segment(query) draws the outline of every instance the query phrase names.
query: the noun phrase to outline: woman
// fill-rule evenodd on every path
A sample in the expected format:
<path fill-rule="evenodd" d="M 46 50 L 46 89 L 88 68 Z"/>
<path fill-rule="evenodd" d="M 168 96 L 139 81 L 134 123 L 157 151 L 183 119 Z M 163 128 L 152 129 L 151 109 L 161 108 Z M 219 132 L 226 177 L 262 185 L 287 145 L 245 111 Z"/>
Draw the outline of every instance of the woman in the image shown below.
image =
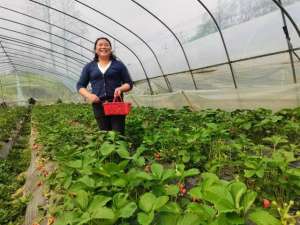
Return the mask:
<path fill-rule="evenodd" d="M 125 116 L 105 116 L 102 103 L 108 101 L 112 101 L 116 97 L 123 97 L 123 92 L 126 92 L 132 89 L 133 83 L 127 69 L 123 63 L 116 59 L 112 52 L 111 42 L 106 37 L 101 37 L 96 40 L 94 45 L 95 57 L 93 61 L 89 63 L 83 68 L 80 79 L 77 84 L 77 88 L 78 92 L 90 102 L 92 103 L 94 114 L 100 130 L 111 131 L 109 130 L 114 130 L 124 134 L 125 126 Z M 90 93 L 86 88 L 89 83 L 91 83 L 92 90 Z"/>

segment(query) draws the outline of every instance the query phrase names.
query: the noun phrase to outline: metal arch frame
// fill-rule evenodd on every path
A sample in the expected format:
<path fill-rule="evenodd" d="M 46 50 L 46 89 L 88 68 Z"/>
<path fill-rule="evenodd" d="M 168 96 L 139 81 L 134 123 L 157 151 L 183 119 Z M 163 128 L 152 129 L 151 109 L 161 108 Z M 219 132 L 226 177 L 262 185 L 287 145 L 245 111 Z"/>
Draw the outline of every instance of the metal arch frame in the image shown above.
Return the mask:
<path fill-rule="evenodd" d="M 27 65 L 25 66 L 30 65 L 31 67 L 31 65 L 42 68 L 49 69 L 43 65 L 41 66 L 42 65 L 38 65 L 35 63 L 29 62 L 25 60 L 20 60 L 20 59 L 16 57 L 13 61 L 14 65 L 17 65 L 16 62 L 19 63 L 25 63 L 22 65 Z M 77 79 L 77 77 L 67 74 L 64 76 L 67 78 L 73 79 L 71 80 L 77 81 L 76 77 Z M 51 71 L 55 71 L 55 72 L 63 74 L 64 73 L 62 73 L 59 71 L 55 70 L 51 70 Z"/>
<path fill-rule="evenodd" d="M 299 31 L 297 28 L 297 26 L 296 26 L 292 23 L 296 30 L 299 36 L 300 36 Z M 274 3 L 278 6 L 276 3 L 276 0 L 273 0 Z M 288 18 L 291 19 L 293 18 Z M 76 1 L 77 0 L 75 0 L 75 1 Z M 1 6 L 0 5 L 0 7 L 1 7 Z M 284 8 L 283 7 L 283 9 L 284 9 Z M 231 64 L 231 61 L 230 62 Z M 232 60 L 232 62 L 233 62 L 233 61 Z"/>
<path fill-rule="evenodd" d="M 86 38 L 67 29 L 61 27 L 57 25 L 44 20 L 40 19 L 36 17 L 34 17 L 25 13 L 15 10 L 5 7 L 4 7 L 0 5 L 0 8 L 13 12 L 18 14 L 23 15 L 29 18 L 45 23 L 52 26 L 60 29 L 76 36 L 83 39 L 84 40 L 93 44 L 93 42 Z"/>
<path fill-rule="evenodd" d="M 36 48 L 50 52 L 53 52 L 57 54 L 62 55 L 68 58 L 73 60 L 74 61 L 83 65 L 85 62 L 80 59 L 79 59 L 75 57 L 64 54 L 48 48 L 47 47 L 36 44 L 31 43 L 18 38 L 14 37 L 13 38 L 5 35 L 0 34 L 0 40 L 2 39 L 3 42 L 3 39 L 7 41 L 11 41 L 28 46 Z"/>
<path fill-rule="evenodd" d="M 129 0 L 134 3 L 147 12 L 162 24 L 163 24 L 164 27 L 168 29 L 173 36 L 174 36 L 178 43 L 179 44 L 184 56 L 186 62 L 188 67 L 188 69 L 191 75 L 195 89 L 198 90 L 197 85 L 194 78 L 190 64 L 185 51 L 182 44 L 181 43 L 179 39 L 175 33 L 173 32 L 171 28 L 158 17 L 146 8 L 139 3 L 134 0 Z"/>
<path fill-rule="evenodd" d="M 288 28 L 287 26 L 285 14 L 284 14 L 282 9 L 280 9 L 281 14 L 282 18 L 283 26 L 283 32 L 284 32 L 287 45 L 287 47 L 289 51 L 289 55 L 291 66 L 292 73 L 293 77 L 293 80 L 296 85 L 297 81 L 295 66 L 293 55 L 293 51 L 292 48 L 293 48 L 290 37 L 288 32 Z M 282 1 L 280 0 L 278 0 L 279 5 L 282 6 Z M 297 55 L 296 52 L 295 54 Z"/>
<path fill-rule="evenodd" d="M 22 59 L 26 58 L 24 59 L 35 60 L 48 64 L 51 64 L 51 62 L 42 60 L 37 58 L 31 57 L 24 55 L 26 56 L 18 54 L 14 54 L 14 57 L 13 58 L 19 59 L 23 58 Z M 66 68 L 62 66 L 57 65 L 57 67 L 62 68 L 60 69 L 66 70 Z M 77 72 L 72 71 L 70 70 L 71 73 L 76 74 Z M 10 52 L 7 53 L 9 54 L 7 55 L 12 56 Z"/>
<path fill-rule="evenodd" d="M 35 65 L 31 66 L 29 66 L 26 64 L 22 64 L 22 62 L 20 63 L 16 62 L 18 63 L 14 63 L 15 65 L 15 66 L 19 66 L 27 68 L 34 69 L 50 73 L 51 74 L 55 74 L 61 76 L 62 78 L 66 78 L 66 80 L 72 80 L 76 83 L 78 81 L 69 76 L 65 76 L 65 75 L 60 73 L 56 71 L 48 70 L 48 69 L 43 67 L 39 67 Z M 16 68 L 17 71 L 17 67 Z"/>
<path fill-rule="evenodd" d="M 283 51 L 278 51 L 276 52 L 259 55 L 245 58 L 234 60 L 230 61 L 234 64 L 235 63 L 242 62 L 255 59 L 271 56 L 276 55 L 287 53 L 288 53 L 289 50 L 281 50 Z M 228 64 L 227 62 L 223 62 L 225 63 L 220 63 L 203 67 L 197 68 L 192 70 L 195 71 L 205 69 L 213 68 L 216 67 L 220 66 L 224 66 Z M 182 72 L 171 73 L 166 75 L 168 76 L 179 75 L 177 74 L 188 72 L 186 71 L 180 71 Z M 300 51 L 300 47 L 296 48 L 293 48 L 293 50 L 298 51 Z M 137 80 L 134 82 L 138 83 L 144 81 L 142 80 Z M 157 77 L 150 78 L 153 79 L 160 78 L 160 76 L 155 76 Z"/>
<path fill-rule="evenodd" d="M 222 32 L 216 20 L 211 12 L 207 7 L 201 0 L 197 0 L 199 4 L 201 4 L 204 9 L 208 12 L 216 26 L 220 34 L 222 41 L 226 54 L 230 68 L 234 84 L 235 88 L 237 88 L 237 86 L 236 82 L 232 65 L 232 62 L 229 56 L 228 49 L 226 45 L 224 37 Z M 290 15 L 284 8 L 282 5 L 275 0 L 272 0 L 282 11 L 288 18 L 292 24 L 296 31 L 299 37 L 300 37 L 300 33 L 299 29 L 293 19 Z M 294 79 L 295 81 L 295 78 Z"/>
<path fill-rule="evenodd" d="M 6 65 L 5 66 L 3 61 L 1 66 L 0 64 L 0 69 L 6 66 Z M 6 61 L 5 64 L 7 64 L 8 61 Z M 13 67 L 11 65 L 10 67 L 13 69 Z M 4 65 L 4 66 L 3 67 L 3 65 Z"/>
<path fill-rule="evenodd" d="M 36 20 L 60 29 L 71 34 L 80 38 L 87 41 L 87 42 L 92 43 L 94 43 L 93 42 L 86 38 L 71 31 L 56 25 L 49 22 L 32 16 L 22 12 L 5 7 L 0 5 L 0 8 L 8 11 L 13 12 L 20 15 L 25 16 L 32 19 Z M 54 60 L 55 62 L 59 62 L 60 61 Z M 90 50 L 84 47 L 86 49 L 89 51 L 91 51 Z M 51 33 L 51 35 L 55 35 L 53 34 Z M 80 47 L 82 47 L 81 44 Z M 64 60 L 66 61 L 67 60 L 63 59 Z M 68 63 L 69 61 L 67 59 Z M 69 64 L 68 66 L 70 67 Z M 48 31 L 47 33 L 49 33 Z M 72 41 L 71 43 L 73 43 Z M 56 55 L 55 57 L 57 57 Z"/>
<path fill-rule="evenodd" d="M 0 65 L 0 69 L 6 68 L 5 69 L 11 68 L 9 69 L 13 70 L 14 69 L 12 65 L 7 65 L 10 63 L 7 59 L 7 61 L 3 61 Z"/>
<path fill-rule="evenodd" d="M 63 40 L 71 43 L 88 51 L 92 53 L 94 52 L 89 49 L 77 43 L 60 36 L 50 32 L 44 30 L 39 28 L 28 25 L 20 22 L 4 18 L 0 17 L 0 20 L 3 20 L 13 23 L 26 27 L 46 33 L 56 37 L 59 38 L 63 39 Z"/>
<path fill-rule="evenodd" d="M 76 51 L 73 50 L 65 47 L 56 43 L 49 41 L 45 39 L 40 38 L 32 35 L 28 34 L 18 31 L 17 31 L 3 27 L 0 26 L 0 29 L 6 30 L 12 32 L 20 34 L 26 36 L 40 40 L 51 44 L 55 45 L 59 47 L 67 50 L 81 56 L 81 57 L 85 58 L 89 60 L 89 58 Z"/>
<path fill-rule="evenodd" d="M 12 63 L 6 52 L 6 51 L 3 46 L 1 41 L 0 40 L 0 44 L 3 50 L 4 55 L 6 55 L 6 56 L 9 61 L 9 62 L 14 69 L 15 67 Z M 3 88 L 1 79 L 0 82 L 1 91 L 2 99 L 3 103 L 5 101 L 4 96 Z"/>
<path fill-rule="evenodd" d="M 83 40 L 87 40 L 86 41 L 93 44 L 93 42 L 86 38 L 71 31 L 61 27 L 55 24 L 51 23 L 48 22 L 32 16 L 25 13 L 20 12 L 16 10 L 11 9 L 6 7 L 4 7 L 0 5 L 0 8 L 16 13 L 36 20 L 47 24 L 60 29 L 76 36 L 83 39 Z M 69 58 L 68 56 L 64 55 L 65 57 Z M 56 56 L 54 57 L 59 58 L 61 57 Z M 55 60 L 53 60 L 56 62 L 59 62 Z M 66 59 L 62 59 L 62 58 L 60 59 L 64 60 Z M 26 24 L 25 26 L 27 26 Z M 49 33 L 48 31 L 47 33 Z M 51 32 L 50 34 L 52 34 Z M 68 62 L 70 62 L 69 60 Z M 74 65 L 76 65 L 75 63 Z M 80 46 L 81 48 L 81 45 Z"/>
<path fill-rule="evenodd" d="M 226 54 L 228 61 L 229 66 L 230 64 L 230 68 L 232 75 L 233 79 L 235 88 L 237 88 L 237 87 L 236 83 L 232 66 L 232 62 L 229 57 L 228 50 L 224 41 L 222 33 L 215 19 L 211 13 L 208 9 L 201 1 L 197 0 L 206 10 L 211 16 L 213 18 L 214 22 L 216 25 L 218 30 L 219 30 L 221 37 L 226 53 Z M 272 0 L 281 10 L 282 8 L 283 13 L 287 16 L 294 27 L 299 37 L 300 37 L 300 32 L 296 24 L 292 18 L 289 14 L 276 0 Z M 142 8 L 166 26 L 160 19 L 148 10 L 145 7 L 138 3 L 134 0 L 130 0 L 131 2 L 135 2 L 134 3 Z M 167 27 L 170 32 L 173 33 L 172 30 Z M 192 73 L 192 70 L 188 71 Z M 176 39 L 178 40 L 177 37 Z"/>
<path fill-rule="evenodd" d="M 7 42 L 9 41 L 13 41 L 6 38 L 5 41 L 2 40 L 4 42 L 8 44 L 11 44 L 19 46 L 23 48 L 27 48 L 25 47 L 28 46 L 35 47 L 39 49 L 45 50 L 46 51 L 53 52 L 59 54 L 60 54 L 67 57 L 67 61 L 69 63 L 71 63 L 81 68 L 77 68 L 81 70 L 83 63 L 80 64 L 80 66 L 76 64 L 75 63 L 68 60 L 68 59 L 72 59 L 75 61 L 79 63 L 81 63 L 77 61 L 73 59 L 77 59 L 78 58 L 71 58 L 74 56 L 69 56 L 55 51 L 51 49 L 49 49 L 43 46 L 40 46 L 35 44 L 36 46 L 33 46 L 30 42 L 29 45 L 27 41 L 26 45 L 23 40 L 15 38 L 12 38 L 15 40 L 13 40 L 15 43 L 17 39 L 19 44 Z M 17 50 L 15 51 L 19 51 L 24 52 L 28 53 L 29 52 L 23 51 L 9 47 L 6 48 Z M 66 59 L 62 58 L 63 57 L 58 57 L 56 54 L 55 57 L 61 59 L 65 61 Z M 0 40 L 1 38 L 1 36 L 4 36 L 0 34 Z M 46 54 L 48 53 L 44 52 L 42 53 Z M 60 62 L 55 60 L 54 60 L 56 62 Z M 37 49 L 33 49 L 31 50 L 35 50 Z M 6 37 L 8 37 L 7 35 Z M 12 39 L 11 37 L 10 39 Z M 24 44 L 25 46 L 23 46 Z M 36 47 L 37 45 L 38 47 Z M 35 55 L 37 55 L 36 53 Z M 74 67 L 73 69 L 75 69 Z"/>
<path fill-rule="evenodd" d="M 14 69 L 15 73 L 17 73 L 16 70 L 16 66 L 12 60 L 11 60 L 4 47 L 1 41 L 0 40 L 0 45 L 3 50 L 5 56 L 6 56 L 8 60 L 8 64 L 10 64 L 13 68 Z M 4 102 L 4 94 L 2 91 L 3 100 Z M 1 84 L 1 91 L 2 89 L 2 82 Z"/>
<path fill-rule="evenodd" d="M 7 69 L 12 70 L 13 70 L 12 66 L 6 65 L 8 64 L 4 65 L 3 63 L 3 66 L 0 66 L 0 72 L 6 72 L 9 70 Z M 0 76 L 1 78 L 1 73 Z"/>
<path fill-rule="evenodd" d="M 94 8 L 93 8 L 89 5 L 78 0 L 73 0 L 76 2 L 99 14 L 100 14 L 105 17 L 117 24 L 126 30 L 130 33 L 132 34 L 137 38 L 143 43 L 146 45 L 153 55 L 157 63 L 166 83 L 167 87 L 169 90 L 169 92 L 172 92 L 172 88 L 168 79 L 165 75 L 165 74 L 160 63 L 156 54 L 152 48 L 143 38 L 127 27 L 121 23 L 119 22 L 107 15 Z"/>
<path fill-rule="evenodd" d="M 151 95 L 153 95 L 153 91 L 149 78 L 145 69 L 142 62 L 141 61 L 134 51 L 118 39 L 113 36 L 110 34 L 85 21 L 84 21 L 69 14 L 57 9 L 50 6 L 48 6 L 42 3 L 38 2 L 34 0 L 28 0 L 36 4 L 41 5 L 47 8 L 51 9 L 60 13 L 64 15 L 66 15 L 89 26 L 101 32 L 114 39 L 122 45 L 132 53 L 136 58 L 139 62 L 145 75 L 150 91 Z"/>
<path fill-rule="evenodd" d="M 30 54 L 35 54 L 33 55 L 38 56 L 43 58 L 47 57 L 45 56 L 34 53 L 26 51 L 22 50 L 24 49 L 20 49 L 12 48 L 10 45 L 9 47 L 6 45 L 6 48 L 14 51 L 22 52 Z M 31 45 L 26 46 L 25 43 L 23 47 L 23 45 L 19 43 L 19 44 L 9 42 L 5 40 L 4 41 L 2 40 L 3 43 L 7 44 L 12 45 L 12 44 L 18 46 L 22 48 L 28 48 L 28 46 L 30 46 Z M 77 66 L 80 67 L 76 69 L 80 69 L 82 64 L 80 64 L 80 66 L 71 61 L 68 60 L 70 58 L 67 58 L 67 61 L 69 63 L 75 65 L 73 66 Z M 37 51 L 38 51 L 47 55 L 49 53 L 41 51 L 41 49 L 37 49 L 33 48 L 30 50 Z M 58 59 L 60 59 L 66 61 L 66 59 L 63 58 L 56 55 L 54 56 Z M 53 60 L 56 62 L 62 63 L 61 61 Z"/>
<path fill-rule="evenodd" d="M 283 13 L 287 16 L 290 21 L 295 29 L 299 37 L 300 37 L 300 31 L 297 25 L 291 16 L 285 9 L 282 5 L 275 0 L 271 0 L 275 3 L 274 4 L 278 5 L 276 6 L 281 9 Z"/>
<path fill-rule="evenodd" d="M 0 64 L 0 69 L 4 67 L 7 67 L 7 65 L 6 65 L 8 61 L 4 61 L 6 62 L 2 62 L 1 66 Z M 10 68 L 12 68 L 13 69 L 11 65 Z M 4 64 L 5 64 L 5 65 L 4 66 Z"/>
<path fill-rule="evenodd" d="M 16 65 L 19 65 L 15 63 L 14 64 L 14 60 L 11 60 L 9 55 L 7 53 L 3 45 L 2 46 L 2 42 L 0 40 L 0 44 L 8 59 L 10 64 L 11 64 L 15 71 L 16 71 L 17 67 L 16 69 Z M 73 78 L 69 76 L 65 76 L 65 77 L 70 79 L 73 80 Z M 31 67 L 30 67 L 26 65 L 27 66 L 23 65 L 22 66 L 30 68 L 33 68 Z M 23 62 L 25 61 L 22 62 L 28 64 L 26 63 L 28 62 Z M 21 62 L 23 61 L 21 61 L 19 61 Z M 43 68 L 42 66 L 41 68 Z M 48 69 L 47 71 L 49 71 Z M 75 79 L 74 81 L 76 81 Z"/>
<path fill-rule="evenodd" d="M 28 62 L 20 60 L 14 60 L 14 65 L 18 66 L 22 66 L 21 65 L 28 68 L 32 68 L 32 66 L 36 68 L 44 69 L 45 70 L 49 72 L 53 72 L 57 74 L 59 74 L 67 79 L 75 81 L 76 84 L 77 80 L 76 78 L 75 80 L 75 77 L 68 75 L 66 75 L 58 71 L 50 69 L 50 70 L 46 67 L 34 64 L 28 64 Z"/>
<path fill-rule="evenodd" d="M 71 76 L 67 76 L 61 73 L 56 71 L 48 70 L 48 68 L 38 65 L 40 66 L 38 66 L 35 64 L 28 65 L 28 62 L 23 61 L 19 60 L 14 60 L 13 62 L 15 69 L 12 70 L 15 71 L 17 70 L 17 66 L 21 66 L 27 68 L 35 69 L 39 69 L 39 70 L 51 73 L 59 74 L 61 77 L 65 77 L 67 81 L 68 80 L 72 80 L 76 82 L 78 81 L 76 80 L 72 77 Z M 9 63 L 8 61 L 7 65 Z"/>
<path fill-rule="evenodd" d="M 207 7 L 201 0 L 197 0 L 198 3 L 205 9 L 212 19 L 214 23 L 216 26 L 221 38 L 226 55 L 227 59 L 230 69 L 234 85 L 235 89 L 237 89 L 237 85 L 233 68 L 229 54 L 227 46 L 225 42 L 225 40 L 222 32 L 217 21 L 211 12 Z"/>
<path fill-rule="evenodd" d="M 39 61 L 49 64 L 50 64 L 52 63 L 48 61 L 51 60 L 46 58 L 48 60 L 43 60 L 40 58 L 33 57 L 28 55 L 16 53 L 14 52 L 7 51 L 8 55 L 13 56 L 15 56 L 12 58 L 19 58 L 21 57 Z M 65 67 L 62 67 L 66 65 L 65 64 L 61 62 L 56 61 L 54 61 L 60 65 L 57 65 L 57 67 L 62 68 L 63 70 L 67 70 L 66 69 Z M 77 72 L 70 70 L 68 70 L 72 73 L 76 74 Z M 63 66 L 61 66 L 62 64 Z"/>
<path fill-rule="evenodd" d="M 19 52 L 30 55 L 32 55 L 32 53 L 27 51 L 22 50 L 9 47 L 6 46 L 5 48 L 9 50 L 13 50 L 9 52 L 12 54 L 17 54 L 22 55 L 21 54 L 19 54 Z M 52 60 L 50 59 L 45 56 L 44 56 L 37 54 L 34 53 L 34 56 L 42 58 L 49 60 Z M 65 63 L 57 60 L 54 60 L 56 64 L 57 63 L 62 65 L 66 65 L 67 64 L 63 64 Z M 69 67 L 75 70 L 76 70 L 80 68 L 75 69 L 77 68 L 70 66 Z M 27 55 L 23 55 L 23 56 L 27 57 Z M 13 51 L 17 51 L 18 52 L 13 52 Z M 76 65 L 75 63 L 74 65 Z"/>
<path fill-rule="evenodd" d="M 51 23 L 48 22 L 32 16 L 25 13 L 23 13 L 19 11 L 11 9 L 6 7 L 0 6 L 0 8 L 5 9 L 9 11 L 11 11 L 21 15 L 27 16 L 28 17 L 39 21 L 60 29 L 76 36 L 82 39 L 87 41 L 88 42 L 93 44 L 93 42 L 86 38 L 71 31 L 61 27 L 55 24 Z M 56 55 L 55 57 L 64 60 L 66 59 L 61 58 Z M 62 54 L 68 59 L 70 58 L 69 56 Z M 54 62 L 60 62 L 58 61 L 54 60 L 56 61 Z M 67 61 L 70 63 L 71 63 L 71 61 Z M 26 47 L 24 46 L 20 45 L 23 47 Z M 72 64 L 76 65 L 75 63 Z M 53 52 L 52 49 L 51 52 Z M 19 49 L 18 51 L 20 51 Z M 57 51 L 56 53 L 58 53 Z"/>
<path fill-rule="evenodd" d="M 13 62 L 8 55 L 2 43 L 2 41 L 0 41 L 0 45 L 3 50 L 3 51 L 9 62 L 12 66 L 15 70 L 16 69 L 13 63 Z"/>

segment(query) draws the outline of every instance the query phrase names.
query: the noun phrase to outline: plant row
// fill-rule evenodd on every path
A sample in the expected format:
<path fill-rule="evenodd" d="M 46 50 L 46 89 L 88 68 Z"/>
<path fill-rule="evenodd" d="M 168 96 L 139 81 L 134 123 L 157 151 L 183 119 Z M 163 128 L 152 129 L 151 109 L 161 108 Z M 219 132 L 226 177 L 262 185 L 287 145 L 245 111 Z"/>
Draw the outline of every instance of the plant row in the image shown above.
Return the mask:
<path fill-rule="evenodd" d="M 26 113 L 26 109 L 27 110 L 25 107 L 8 107 L 6 108 L 0 108 L 0 141 L 7 142 L 11 136 L 13 131 L 16 129 L 18 123 L 19 123 Z"/>
<path fill-rule="evenodd" d="M 29 198 L 22 195 L 22 187 L 25 182 L 25 175 L 24 171 L 26 171 L 29 165 L 30 159 L 30 150 L 28 144 L 30 133 L 30 114 L 27 110 L 22 128 L 21 128 L 19 136 L 16 141 L 14 145 L 7 158 L 8 159 L 0 159 L 0 225 L 19 225 L 23 224 L 26 207 Z M 17 108 L 9 111 L 16 113 L 12 115 L 21 115 L 21 112 L 16 112 Z M 23 114 L 23 107 L 21 111 Z"/>
<path fill-rule="evenodd" d="M 299 206 L 295 201 L 299 195 L 300 179 L 299 169 L 297 163 L 299 151 L 299 127 L 300 109 L 283 110 L 275 114 L 268 110 L 237 110 L 233 112 L 226 112 L 219 110 L 207 110 L 199 112 L 191 112 L 187 109 L 177 110 L 145 108 L 134 109 L 127 121 L 126 137 L 122 137 L 113 132 L 99 132 L 89 106 L 83 105 L 62 105 L 35 108 L 33 115 L 34 126 L 38 129 L 39 141 L 43 146 L 45 157 L 58 163 L 57 170 L 44 179 L 48 186 L 46 193 L 49 203 L 45 213 L 51 218 L 50 223 L 61 224 L 159 224 L 163 225 L 174 224 L 182 225 L 211 224 L 246 224 L 250 222 L 257 224 L 290 224 L 295 223 Z"/>

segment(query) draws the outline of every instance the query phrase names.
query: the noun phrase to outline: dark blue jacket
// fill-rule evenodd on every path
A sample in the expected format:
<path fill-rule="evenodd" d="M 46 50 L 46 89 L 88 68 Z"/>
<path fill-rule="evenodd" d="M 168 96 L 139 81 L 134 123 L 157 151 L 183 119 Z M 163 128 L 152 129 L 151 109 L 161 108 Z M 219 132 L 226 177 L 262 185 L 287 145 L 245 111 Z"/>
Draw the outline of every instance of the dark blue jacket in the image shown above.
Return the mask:
<path fill-rule="evenodd" d="M 81 88 L 86 88 L 90 81 L 92 89 L 92 93 L 96 95 L 102 99 L 109 99 L 113 98 L 115 89 L 125 83 L 129 83 L 131 89 L 133 84 L 127 69 L 124 64 L 120 61 L 113 59 L 110 66 L 107 71 L 103 74 L 99 69 L 96 61 L 92 61 L 85 66 L 82 71 L 81 76 L 77 84 L 77 91 Z"/>

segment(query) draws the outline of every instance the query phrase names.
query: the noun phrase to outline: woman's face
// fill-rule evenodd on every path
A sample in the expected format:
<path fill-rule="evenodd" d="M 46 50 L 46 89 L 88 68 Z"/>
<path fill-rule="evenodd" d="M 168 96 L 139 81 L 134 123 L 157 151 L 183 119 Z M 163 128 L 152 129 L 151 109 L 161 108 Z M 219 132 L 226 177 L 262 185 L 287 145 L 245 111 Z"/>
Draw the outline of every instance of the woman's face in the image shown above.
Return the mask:
<path fill-rule="evenodd" d="M 101 39 L 97 41 L 96 47 L 95 51 L 98 56 L 98 57 L 103 58 L 110 58 L 110 56 L 112 52 L 111 46 L 110 45 L 108 41 L 104 39 Z"/>

